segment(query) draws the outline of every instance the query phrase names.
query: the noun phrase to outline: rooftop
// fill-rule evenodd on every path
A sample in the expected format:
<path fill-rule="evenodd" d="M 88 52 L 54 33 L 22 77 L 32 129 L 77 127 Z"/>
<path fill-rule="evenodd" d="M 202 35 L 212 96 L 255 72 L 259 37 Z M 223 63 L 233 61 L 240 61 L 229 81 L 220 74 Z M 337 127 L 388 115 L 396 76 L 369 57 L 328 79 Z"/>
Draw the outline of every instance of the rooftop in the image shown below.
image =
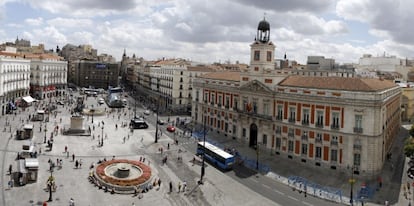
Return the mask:
<path fill-rule="evenodd" d="M 333 77 L 321 77 L 299 76 L 290 76 L 285 79 L 279 83 L 280 86 L 301 87 L 305 88 L 326 89 L 336 90 L 353 91 L 379 91 L 391 88 L 398 86 L 391 81 L 387 80 L 378 79 L 372 78 L 355 78 Z"/>
<path fill-rule="evenodd" d="M 236 81 L 240 81 L 240 72 L 234 71 L 226 71 L 224 72 L 214 72 L 206 74 L 201 76 L 201 78 L 210 79 L 221 80 Z"/>

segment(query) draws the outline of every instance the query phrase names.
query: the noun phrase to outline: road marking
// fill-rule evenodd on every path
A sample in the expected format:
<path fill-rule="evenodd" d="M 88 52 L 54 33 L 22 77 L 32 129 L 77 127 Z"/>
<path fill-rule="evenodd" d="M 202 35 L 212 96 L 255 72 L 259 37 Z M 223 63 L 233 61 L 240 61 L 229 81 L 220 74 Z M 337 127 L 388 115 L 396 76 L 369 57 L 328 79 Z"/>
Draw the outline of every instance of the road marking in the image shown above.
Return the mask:
<path fill-rule="evenodd" d="M 265 184 L 262 184 L 263 186 L 269 189 L 271 189 L 271 187 Z"/>
<path fill-rule="evenodd" d="M 291 200 L 299 201 L 299 200 L 289 195 L 288 194 L 288 198 L 293 199 Z"/>
<path fill-rule="evenodd" d="M 302 203 L 309 206 L 313 206 L 313 204 L 303 201 L 302 202 Z"/>
<path fill-rule="evenodd" d="M 281 195 L 285 195 L 285 193 L 281 192 L 280 191 L 275 189 L 274 191 L 279 194 Z"/>

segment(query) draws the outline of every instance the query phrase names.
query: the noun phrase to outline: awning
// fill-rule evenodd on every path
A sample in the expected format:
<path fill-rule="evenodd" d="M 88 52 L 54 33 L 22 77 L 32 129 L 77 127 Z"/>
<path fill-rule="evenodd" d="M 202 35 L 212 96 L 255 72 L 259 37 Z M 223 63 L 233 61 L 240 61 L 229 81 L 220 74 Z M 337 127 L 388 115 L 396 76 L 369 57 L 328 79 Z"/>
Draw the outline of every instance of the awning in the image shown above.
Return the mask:
<path fill-rule="evenodd" d="M 25 124 L 23 127 L 23 129 L 29 130 L 33 130 L 34 126 L 33 124 Z"/>
<path fill-rule="evenodd" d="M 37 169 L 39 167 L 39 163 L 38 159 L 32 158 L 26 158 L 25 161 L 25 166 L 26 168 L 30 168 Z"/>
<path fill-rule="evenodd" d="M 23 159 L 19 159 L 17 163 L 18 163 L 17 171 L 24 174 L 28 173 L 28 172 L 25 166 L 25 160 Z"/>
<path fill-rule="evenodd" d="M 23 99 L 23 100 L 28 103 L 31 103 L 37 100 L 35 99 L 30 96 L 26 96 L 21 98 Z"/>

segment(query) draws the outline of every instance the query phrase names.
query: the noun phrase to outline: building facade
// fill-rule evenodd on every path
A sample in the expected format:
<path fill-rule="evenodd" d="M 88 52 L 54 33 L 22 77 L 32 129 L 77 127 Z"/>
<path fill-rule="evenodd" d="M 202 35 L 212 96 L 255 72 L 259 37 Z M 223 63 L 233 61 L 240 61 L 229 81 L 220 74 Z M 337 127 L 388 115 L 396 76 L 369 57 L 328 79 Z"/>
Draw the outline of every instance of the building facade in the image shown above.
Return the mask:
<path fill-rule="evenodd" d="M 266 148 L 276 154 L 286 156 L 293 161 L 299 161 L 323 167 L 341 170 L 352 170 L 356 174 L 367 176 L 376 176 L 381 169 L 391 146 L 399 130 L 401 122 L 400 111 L 401 91 L 399 87 L 392 82 L 380 79 L 367 79 L 337 76 L 304 76 L 274 69 L 274 58 L 275 46 L 270 40 L 270 27 L 268 22 L 264 20 L 259 23 L 256 39 L 251 46 L 251 58 L 249 70 L 240 72 L 219 72 L 207 74 L 195 79 L 193 85 L 193 96 L 192 119 L 200 125 L 206 125 L 210 130 L 219 132 L 239 140 L 253 148 Z"/>
<path fill-rule="evenodd" d="M 77 60 L 75 63 L 75 70 L 74 83 L 80 87 L 93 88 L 100 88 L 107 89 L 110 87 L 119 87 L 119 63 L 111 63 L 94 61 L 86 60 Z"/>
<path fill-rule="evenodd" d="M 19 98 L 29 95 L 30 81 L 30 60 L 26 59 L 19 55 L 15 53 L 8 53 L 0 51 L 0 96 L 1 114 L 4 115 L 11 111 Z"/>
<path fill-rule="evenodd" d="M 28 53 L 25 57 L 31 59 L 30 64 L 30 72 L 31 70 L 30 79 L 30 92 L 32 96 L 36 99 L 44 99 L 59 96 L 65 95 L 67 84 L 67 62 L 62 60 L 62 57 L 54 55 L 48 54 L 34 55 L 36 54 L 29 55 Z"/>

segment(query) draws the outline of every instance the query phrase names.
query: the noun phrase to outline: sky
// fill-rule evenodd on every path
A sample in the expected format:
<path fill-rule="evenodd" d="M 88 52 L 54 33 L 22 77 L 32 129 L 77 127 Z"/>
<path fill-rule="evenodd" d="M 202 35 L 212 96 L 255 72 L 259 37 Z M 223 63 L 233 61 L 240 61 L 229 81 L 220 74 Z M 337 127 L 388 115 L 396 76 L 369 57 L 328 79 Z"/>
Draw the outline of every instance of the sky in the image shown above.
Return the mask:
<path fill-rule="evenodd" d="M 253 41 L 257 30 L 258 23 L 265 18 L 270 24 L 270 39 L 276 46 L 275 57 L 282 59 L 286 53 L 288 59 L 297 61 L 302 64 L 306 64 L 307 56 L 323 56 L 334 59 L 339 63 L 357 63 L 362 54 L 371 54 L 375 56 L 394 55 L 400 58 L 414 59 L 414 43 L 411 10 L 414 6 L 414 1 L 410 0 L 207 0 L 39 0 L 0 0 L 0 42 L 14 42 L 16 38 L 30 40 L 33 46 L 42 42 L 47 49 L 55 49 L 57 45 L 61 48 L 68 43 L 76 45 L 90 44 L 101 53 L 109 54 L 120 60 L 125 48 L 128 57 L 134 55 L 149 60 L 164 58 L 182 58 L 204 63 L 223 62 L 229 61 L 233 63 L 237 61 L 248 64 L 250 56 L 250 45 Z"/>

